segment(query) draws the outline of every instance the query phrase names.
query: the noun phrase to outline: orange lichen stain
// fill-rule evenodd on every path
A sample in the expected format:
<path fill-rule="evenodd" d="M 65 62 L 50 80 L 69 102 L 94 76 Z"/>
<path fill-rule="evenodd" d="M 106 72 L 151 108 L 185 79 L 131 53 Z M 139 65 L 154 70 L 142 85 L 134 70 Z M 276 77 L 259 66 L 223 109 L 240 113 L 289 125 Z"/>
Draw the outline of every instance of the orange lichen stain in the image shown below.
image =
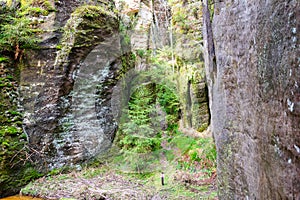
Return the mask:
<path fill-rule="evenodd" d="M 37 198 L 26 196 L 20 196 L 16 195 L 18 196 L 14 196 L 3 198 L 0 199 L 1 200 L 43 200 L 41 198 Z"/>

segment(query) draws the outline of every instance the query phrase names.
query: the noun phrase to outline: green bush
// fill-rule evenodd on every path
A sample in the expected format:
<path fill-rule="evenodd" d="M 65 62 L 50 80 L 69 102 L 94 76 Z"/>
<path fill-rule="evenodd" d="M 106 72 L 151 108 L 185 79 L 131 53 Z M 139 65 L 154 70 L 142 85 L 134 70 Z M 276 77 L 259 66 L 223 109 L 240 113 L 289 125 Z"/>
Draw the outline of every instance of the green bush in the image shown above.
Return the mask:
<path fill-rule="evenodd" d="M 0 11 L 0 49 L 0 53 L 6 52 L 7 55 L 9 52 L 14 53 L 15 60 L 20 59 L 22 55 L 24 49 L 37 48 L 37 44 L 39 41 L 36 35 L 36 30 L 32 28 L 32 22 L 25 16 L 17 16 L 20 14 L 20 10 L 16 10 L 5 8 Z M 39 8 L 31 8 L 38 12 L 41 11 Z"/>
<path fill-rule="evenodd" d="M 182 154 L 181 156 L 177 158 L 178 165 L 177 165 L 179 169 L 190 170 L 203 170 L 210 174 L 216 171 L 216 158 L 217 154 L 215 145 L 212 138 L 192 138 L 184 136 L 179 135 L 171 142 L 176 146 L 181 149 Z"/>
<path fill-rule="evenodd" d="M 6 50 L 11 51 L 16 51 L 19 49 L 23 49 L 30 48 L 36 46 L 37 42 L 38 42 L 37 38 L 36 38 L 33 30 L 30 26 L 31 22 L 29 19 L 25 18 L 11 18 L 11 23 L 2 25 L 0 31 L 1 31 L 0 40 L 0 47 Z"/>

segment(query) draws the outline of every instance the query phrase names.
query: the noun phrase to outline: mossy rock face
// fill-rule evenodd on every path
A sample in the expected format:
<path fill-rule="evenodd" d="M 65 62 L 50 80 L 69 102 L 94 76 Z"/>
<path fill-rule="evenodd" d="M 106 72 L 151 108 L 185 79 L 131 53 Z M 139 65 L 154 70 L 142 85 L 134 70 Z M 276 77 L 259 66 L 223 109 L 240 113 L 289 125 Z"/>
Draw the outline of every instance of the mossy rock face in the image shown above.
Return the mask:
<path fill-rule="evenodd" d="M 202 44 L 202 5 L 200 0 L 187 0 L 185 1 L 174 1 L 170 2 L 172 13 L 173 33 L 176 37 L 174 47 L 174 55 L 176 62 L 176 66 L 180 74 L 178 77 L 178 84 L 180 99 L 182 105 L 182 126 L 185 128 L 192 128 L 199 131 L 202 131 L 206 129 L 209 123 L 210 117 L 208 102 L 208 91 L 206 86 L 204 62 L 201 48 Z"/>
<path fill-rule="evenodd" d="M 43 0 L 25 0 L 27 1 L 21 0 L 20 5 L 20 7 L 17 14 L 22 17 L 26 17 L 25 16 L 32 18 L 32 21 L 36 21 L 38 17 L 39 18 L 42 18 L 49 15 L 52 12 L 56 11 L 55 6 L 54 8 L 54 3 L 53 1 Z M 10 6 L 10 2 L 6 5 Z M 34 22 L 37 23 L 41 23 L 39 22 Z"/>
<path fill-rule="evenodd" d="M 67 94 L 72 90 L 72 86 L 69 82 L 68 75 L 65 70 L 72 74 L 74 69 L 71 67 L 78 64 L 89 54 L 91 50 L 101 42 L 108 36 L 118 30 L 118 19 L 112 10 L 110 1 L 96 2 L 92 5 L 88 5 L 80 6 L 81 2 L 77 1 L 69 2 L 63 4 L 72 11 L 62 15 L 60 10 L 65 8 L 58 7 L 59 2 L 39 0 L 33 0 L 31 1 L 22 1 L 19 8 L 15 7 L 11 1 L 10 5 L 16 9 L 16 12 L 22 17 L 45 19 L 50 26 L 40 23 L 33 27 L 41 30 L 41 35 L 48 35 L 41 38 L 43 48 L 38 50 L 26 50 L 23 55 L 22 61 L 13 59 L 13 52 L 5 52 L 5 56 L 0 49 L 1 56 L 0 57 L 0 197 L 17 193 L 22 186 L 41 175 L 40 169 L 44 166 L 42 157 L 35 154 L 32 157 L 29 148 L 41 151 L 40 155 L 44 155 L 42 151 L 43 147 L 42 143 L 45 135 L 50 134 L 50 144 L 55 136 L 56 131 L 62 131 L 57 123 L 58 118 L 63 116 L 65 110 L 58 107 L 51 108 L 53 112 L 44 111 L 42 106 L 51 104 L 44 99 L 58 100 L 63 95 Z M 33 126 L 27 126 L 22 120 L 28 114 L 32 114 L 35 120 Z M 55 148 L 49 148 L 47 154 L 49 160 L 55 156 Z M 46 88 L 62 91 L 64 92 L 59 94 L 48 93 Z M 20 103 L 19 90 L 23 96 L 22 109 L 17 105 Z M 37 140 L 36 144 L 28 143 L 29 137 L 31 142 Z M 31 108 L 38 112 L 31 112 Z M 43 167 L 44 173 L 47 169 Z M 52 68 L 55 64 L 57 68 Z M 28 162 L 32 160 L 34 164 Z M 59 115 L 52 116 L 54 113 Z M 58 127 L 53 130 L 52 127 Z M 53 117 L 53 121 L 49 120 Z M 22 131 L 26 129 L 26 133 Z"/>
<path fill-rule="evenodd" d="M 41 174 L 29 164 L 25 165 L 21 164 L 16 165 L 12 168 L 9 168 L 1 169 L 0 178 L 0 184 L 1 188 L 0 193 L 0 197 L 4 197 L 9 195 L 16 194 L 20 191 L 21 187 L 22 187 L 27 184 L 31 181 L 42 176 L 42 174 Z"/>
<path fill-rule="evenodd" d="M 17 70 L 11 62 L 9 62 L 1 65 L 0 86 L 1 90 L 0 91 L 0 147 L 0 197 L 2 197 L 13 193 L 17 193 L 20 187 L 39 175 L 33 168 L 29 168 L 26 145 L 27 145 L 27 136 L 23 133 L 22 124 L 23 117 L 17 107 L 18 97 L 18 91 L 17 93 L 18 85 L 17 81 L 18 77 L 14 74 L 18 74 Z"/>
<path fill-rule="evenodd" d="M 98 6 L 89 5 L 85 5 L 80 7 L 76 9 L 72 15 L 75 20 L 79 20 L 80 22 L 77 27 L 75 43 L 75 47 L 94 46 L 99 43 L 103 41 L 101 38 L 99 41 L 99 37 L 104 34 L 106 35 L 112 33 L 118 29 L 119 24 L 117 19 L 116 14 L 102 7 Z"/>
<path fill-rule="evenodd" d="M 77 133 L 79 124 L 77 110 L 73 108 L 80 102 L 73 100 L 78 96 L 85 92 L 90 90 L 82 91 L 81 88 L 97 86 L 93 83 L 86 84 L 86 81 L 95 80 L 98 84 L 100 78 L 92 78 L 101 75 L 101 69 L 90 72 L 91 66 L 104 66 L 100 58 L 107 59 L 107 55 L 101 54 L 101 50 L 107 48 L 97 49 L 97 47 L 112 41 L 111 49 L 116 49 L 112 52 L 118 52 L 122 49 L 117 47 L 119 43 L 119 22 L 116 14 L 111 7 L 110 3 L 98 2 L 91 5 L 80 5 L 80 1 L 73 1 L 62 5 L 72 12 L 62 14 L 62 8 L 58 7 L 56 14 L 54 26 L 60 26 L 59 30 L 55 30 L 46 38 L 42 41 L 43 49 L 36 51 L 27 52 L 23 63 L 24 67 L 21 73 L 21 92 L 25 96 L 23 101 L 25 120 L 24 126 L 30 139 L 29 146 L 44 155 L 44 157 L 36 156 L 33 160 L 39 162 L 38 166 L 43 166 L 45 172 L 62 166 L 80 163 L 96 154 L 100 145 L 94 144 L 99 141 L 94 139 L 90 142 L 94 145 L 93 148 L 86 148 L 86 141 L 91 138 L 90 135 L 85 136 L 84 133 L 91 133 L 88 126 L 83 132 Z M 112 86 L 117 80 L 119 73 L 116 69 L 115 65 L 122 64 L 120 55 L 111 55 L 116 57 L 116 64 L 112 64 L 108 71 L 113 76 L 112 80 L 105 80 L 107 85 Z M 86 80 L 80 79 L 83 77 L 90 77 Z M 57 6 L 61 1 L 54 4 Z M 68 138 L 72 138 L 71 143 Z M 89 149 L 93 153 L 87 152 Z M 86 104 L 82 107 L 87 108 Z"/>

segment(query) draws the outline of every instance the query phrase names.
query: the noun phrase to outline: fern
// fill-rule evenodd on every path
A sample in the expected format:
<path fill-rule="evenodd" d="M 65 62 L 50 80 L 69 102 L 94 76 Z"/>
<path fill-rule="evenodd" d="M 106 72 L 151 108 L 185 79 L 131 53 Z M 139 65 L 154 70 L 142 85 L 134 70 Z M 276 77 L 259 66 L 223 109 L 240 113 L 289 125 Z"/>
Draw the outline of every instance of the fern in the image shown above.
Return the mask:
<path fill-rule="evenodd" d="M 0 26 L 0 47 L 3 51 L 14 52 L 15 58 L 16 60 L 20 58 L 21 58 L 24 49 L 27 49 L 37 47 L 38 40 L 35 34 L 35 30 L 31 28 L 31 21 L 25 17 L 18 18 L 12 15 L 11 16 L 7 16 L 6 18 Z"/>

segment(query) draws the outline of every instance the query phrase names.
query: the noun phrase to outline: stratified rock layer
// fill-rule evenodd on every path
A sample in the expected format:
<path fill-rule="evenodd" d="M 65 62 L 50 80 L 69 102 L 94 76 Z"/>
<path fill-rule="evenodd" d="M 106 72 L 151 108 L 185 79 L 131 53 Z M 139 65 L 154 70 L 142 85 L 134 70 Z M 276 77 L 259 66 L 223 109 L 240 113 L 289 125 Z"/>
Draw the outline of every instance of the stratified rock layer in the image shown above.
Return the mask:
<path fill-rule="evenodd" d="M 215 2 L 213 22 L 210 28 L 209 12 L 205 12 L 205 26 L 206 68 L 210 94 L 211 124 L 217 147 L 218 155 L 218 175 L 219 195 L 220 199 L 300 199 L 300 114 L 299 110 L 300 100 L 300 90 L 299 86 L 300 74 L 299 65 L 300 60 L 299 55 L 300 5 L 298 0 L 284 1 L 286 0 L 260 1 L 255 0 L 247 1 L 229 1 Z"/>
<path fill-rule="evenodd" d="M 46 31 L 43 35 L 42 49 L 38 51 L 32 51 L 26 54 L 21 72 L 20 90 L 24 112 L 24 129 L 28 135 L 30 148 L 35 152 L 32 157 L 39 167 L 46 171 L 67 165 L 71 165 L 85 161 L 99 154 L 110 146 L 117 128 L 116 123 L 113 118 L 109 101 L 111 97 L 112 89 L 119 79 L 122 68 L 122 61 L 121 40 L 119 32 L 119 22 L 117 16 L 113 11 L 112 6 L 108 0 L 100 3 L 93 3 L 82 5 L 76 2 L 56 2 L 59 11 L 47 22 L 52 24 L 52 31 Z M 64 12 L 63 7 L 70 12 Z"/>

